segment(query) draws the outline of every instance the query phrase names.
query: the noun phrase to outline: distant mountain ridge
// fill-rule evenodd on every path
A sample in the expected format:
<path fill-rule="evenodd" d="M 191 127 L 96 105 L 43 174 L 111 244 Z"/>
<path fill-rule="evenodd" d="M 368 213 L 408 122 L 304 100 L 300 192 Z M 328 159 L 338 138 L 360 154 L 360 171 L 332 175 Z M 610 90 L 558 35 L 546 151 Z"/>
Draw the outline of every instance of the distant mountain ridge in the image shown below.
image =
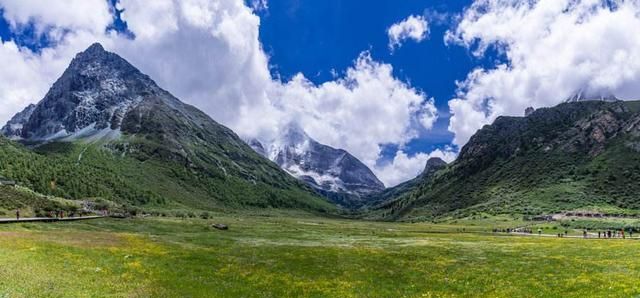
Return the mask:
<path fill-rule="evenodd" d="M 83 52 L 78 54 L 40 102 L 14 117 L 4 128 L 2 134 L 35 146 L 38 152 L 56 160 L 65 170 L 44 174 L 48 177 L 38 177 L 37 173 L 20 173 L 19 160 L 13 160 L 11 152 L 25 156 L 31 154 L 4 142 L 7 162 L 0 165 L 0 175 L 5 171 L 14 179 L 22 177 L 24 183 L 32 183 L 35 190 L 45 194 L 52 193 L 62 196 L 116 196 L 109 199 L 150 202 L 159 200 L 143 198 L 166 198 L 174 206 L 185 206 L 209 209 L 235 206 L 300 208 L 319 210 L 333 210 L 333 206 L 310 189 L 255 152 L 231 130 L 217 123 L 201 111 L 180 101 L 118 55 L 107 51 L 99 44 L 93 44 Z M 86 175 L 95 175 L 95 189 L 105 188 L 100 192 L 77 185 L 73 171 L 73 164 L 86 166 Z M 45 184 L 35 183 L 39 179 L 45 181 L 66 181 L 49 190 Z M 120 187 L 136 188 L 135 192 L 119 192 Z M 39 167 L 47 167 L 47 160 L 25 162 L 41 163 Z"/>
<path fill-rule="evenodd" d="M 367 166 L 346 151 L 321 144 L 307 135 L 299 125 L 292 123 L 285 127 L 277 138 L 266 144 L 254 139 L 247 141 L 255 151 L 267 157 L 293 176 L 300 179 L 330 198 L 340 204 L 349 206 L 361 204 L 363 199 L 367 196 L 380 192 L 384 189 L 384 185 Z"/>
<path fill-rule="evenodd" d="M 416 177 L 393 187 L 388 188 L 381 192 L 380 193 L 371 195 L 367 200 L 366 205 L 367 208 L 382 208 L 376 205 L 383 203 L 387 203 L 396 199 L 401 196 L 409 194 L 422 184 L 430 180 L 435 176 L 437 172 L 447 167 L 449 165 L 445 161 L 438 157 L 433 157 L 428 159 L 422 172 Z"/>
<path fill-rule="evenodd" d="M 0 130 L 0 134 L 4 135 L 10 138 L 15 140 L 22 139 L 22 132 L 24 127 L 29 120 L 34 111 L 36 107 L 34 104 L 30 104 L 24 109 L 20 112 L 13 116 Z"/>

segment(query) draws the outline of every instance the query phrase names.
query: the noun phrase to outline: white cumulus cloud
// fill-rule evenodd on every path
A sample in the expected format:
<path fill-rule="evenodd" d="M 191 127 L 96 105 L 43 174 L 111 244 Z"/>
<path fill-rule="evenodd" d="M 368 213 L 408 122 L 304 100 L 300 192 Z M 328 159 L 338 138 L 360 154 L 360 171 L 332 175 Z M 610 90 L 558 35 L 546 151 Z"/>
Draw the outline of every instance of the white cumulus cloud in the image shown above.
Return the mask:
<path fill-rule="evenodd" d="M 429 27 L 428 23 L 423 16 L 416 16 L 412 15 L 388 28 L 387 33 L 389 40 L 389 48 L 393 50 L 401 46 L 404 41 L 408 39 L 411 39 L 417 42 L 421 41 L 428 37 L 429 33 Z"/>
<path fill-rule="evenodd" d="M 40 33 L 56 28 L 61 28 L 73 30 L 87 30 L 98 33 L 102 33 L 108 25 L 112 22 L 112 18 L 107 1 L 101 0 L 52 0 L 48 1 L 34 0 L 0 0 L 0 5 L 4 10 L 4 17 L 14 29 L 19 29 L 23 26 L 33 24 Z"/>
<path fill-rule="evenodd" d="M 498 115 L 522 115 L 525 108 L 529 106 L 538 107 L 558 104 L 575 93 L 582 92 L 592 96 L 613 94 L 622 99 L 637 99 L 640 92 L 640 36 L 636 29 L 640 27 L 640 3 L 635 1 L 565 0 L 544 0 L 528 1 L 506 0 L 477 0 L 464 12 L 457 27 L 448 33 L 446 42 L 459 44 L 471 49 L 476 56 L 482 56 L 492 47 L 505 59 L 491 68 L 479 68 L 472 71 L 459 85 L 457 96 L 448 103 L 452 114 L 449 129 L 455 133 L 455 144 L 463 146 L 474 132 L 485 124 L 491 123 Z"/>

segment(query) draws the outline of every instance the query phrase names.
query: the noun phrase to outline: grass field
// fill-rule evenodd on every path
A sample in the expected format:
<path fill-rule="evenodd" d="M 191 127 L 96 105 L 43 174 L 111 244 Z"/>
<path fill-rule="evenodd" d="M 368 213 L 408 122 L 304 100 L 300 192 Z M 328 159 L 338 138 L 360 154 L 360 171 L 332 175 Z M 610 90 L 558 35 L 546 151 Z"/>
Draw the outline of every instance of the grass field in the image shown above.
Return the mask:
<path fill-rule="evenodd" d="M 501 236 L 483 232 L 490 229 L 489 223 L 459 222 L 454 225 L 368 222 L 319 218 L 298 214 L 283 216 L 218 215 L 211 220 L 158 218 L 132 219 L 109 219 L 69 223 L 0 225 L 0 297 L 337 297 L 631 297 L 640 295 L 640 240 L 592 240 L 537 237 Z M 219 231 L 208 227 L 213 222 L 229 223 L 230 231 Z"/>

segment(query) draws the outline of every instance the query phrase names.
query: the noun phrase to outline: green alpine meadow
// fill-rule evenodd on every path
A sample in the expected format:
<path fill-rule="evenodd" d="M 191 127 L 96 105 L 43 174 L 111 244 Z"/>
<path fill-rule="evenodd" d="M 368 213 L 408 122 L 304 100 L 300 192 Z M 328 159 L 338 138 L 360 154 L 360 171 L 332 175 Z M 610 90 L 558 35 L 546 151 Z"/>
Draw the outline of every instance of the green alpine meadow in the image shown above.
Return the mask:
<path fill-rule="evenodd" d="M 640 297 L 640 2 L 631 0 L 437 0 L 431 1 L 161 0 L 0 1 L 0 298 L 65 297 L 364 297 Z"/>

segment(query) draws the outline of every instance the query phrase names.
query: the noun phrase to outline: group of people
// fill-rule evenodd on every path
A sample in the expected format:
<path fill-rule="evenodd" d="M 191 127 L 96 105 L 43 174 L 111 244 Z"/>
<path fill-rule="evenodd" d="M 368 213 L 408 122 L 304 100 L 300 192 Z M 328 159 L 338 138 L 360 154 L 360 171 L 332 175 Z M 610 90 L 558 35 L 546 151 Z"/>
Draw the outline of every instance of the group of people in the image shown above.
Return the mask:
<path fill-rule="evenodd" d="M 53 218 L 60 218 L 60 219 L 65 217 L 65 212 L 61 210 L 57 211 L 49 211 L 48 216 L 46 217 Z M 20 221 L 21 213 L 20 209 L 16 209 L 15 216 L 16 214 L 16 220 L 19 221 Z M 73 217 L 73 214 L 70 216 Z"/>
<path fill-rule="evenodd" d="M 626 237 L 624 229 L 619 229 L 621 230 L 615 230 L 599 231 L 598 234 L 598 238 L 619 238 L 626 239 Z M 629 230 L 628 234 L 631 239 L 633 236 L 633 230 Z"/>
<path fill-rule="evenodd" d="M 617 230 L 613 230 L 609 229 L 611 230 L 598 231 L 597 237 L 602 239 L 615 238 L 619 238 L 626 239 L 628 234 L 629 239 L 633 237 L 633 230 L 629 230 L 627 235 L 624 229 Z M 530 228 L 525 227 L 523 228 L 510 228 L 502 229 L 494 228 L 492 233 L 513 233 L 534 234 L 534 230 Z M 563 238 L 568 236 L 568 230 L 563 230 L 565 231 L 555 234 L 559 238 Z M 583 233 L 583 238 L 590 238 L 588 230 L 584 229 L 582 235 Z M 538 235 L 542 235 L 542 229 L 538 227 L 537 232 Z"/>

